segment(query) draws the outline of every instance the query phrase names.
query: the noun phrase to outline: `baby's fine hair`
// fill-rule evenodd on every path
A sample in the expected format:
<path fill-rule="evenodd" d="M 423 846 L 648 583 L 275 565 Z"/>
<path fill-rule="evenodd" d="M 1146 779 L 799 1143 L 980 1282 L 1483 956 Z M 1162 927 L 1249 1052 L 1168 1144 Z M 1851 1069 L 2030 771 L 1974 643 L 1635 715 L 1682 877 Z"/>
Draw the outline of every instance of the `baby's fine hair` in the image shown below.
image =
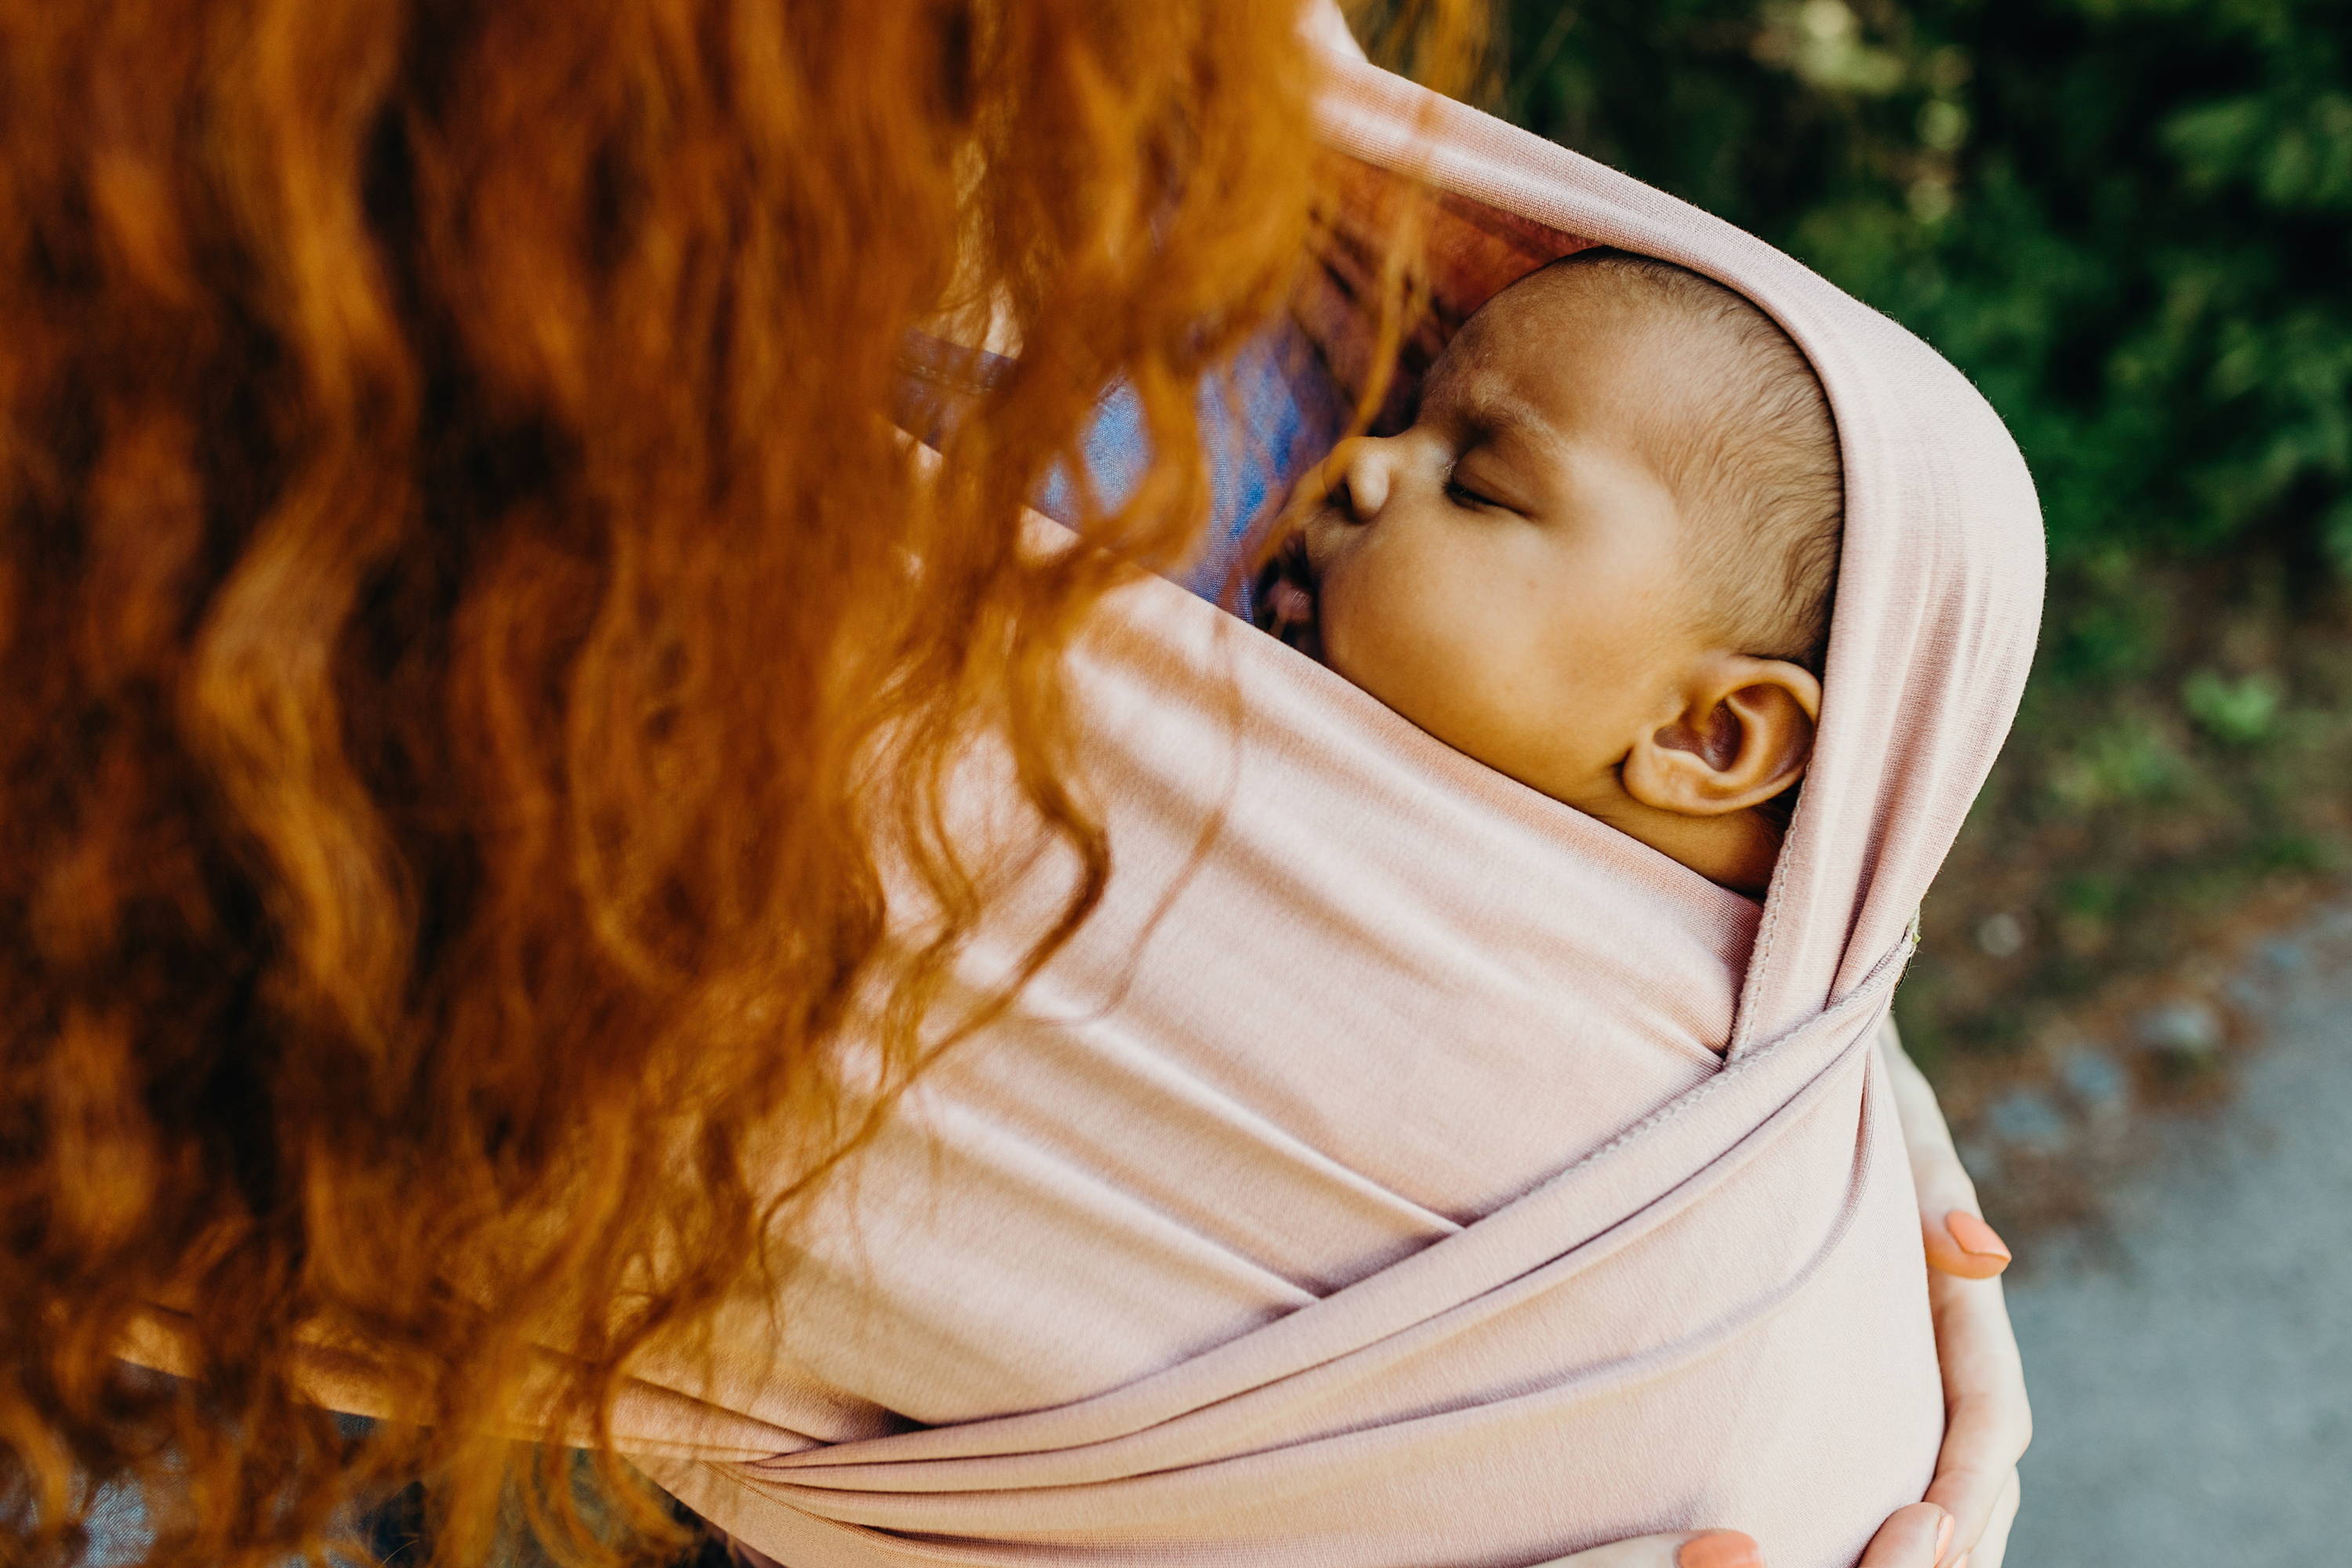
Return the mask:
<path fill-rule="evenodd" d="M 1696 419 L 1675 422 L 1683 431 L 1664 455 L 1678 493 L 1698 498 L 1711 526 L 1702 527 L 1694 562 L 1709 610 L 1708 632 L 1740 654 L 1791 660 L 1820 674 L 1825 656 L 1843 514 L 1842 462 L 1833 418 L 1808 359 L 1779 324 L 1744 296 L 1682 266 L 1616 250 L 1597 247 L 1573 254 L 1548 268 L 1564 281 L 1589 276 L 1629 303 L 1675 313 L 1700 330 L 1711 363 L 1696 365 L 1706 403 Z"/>

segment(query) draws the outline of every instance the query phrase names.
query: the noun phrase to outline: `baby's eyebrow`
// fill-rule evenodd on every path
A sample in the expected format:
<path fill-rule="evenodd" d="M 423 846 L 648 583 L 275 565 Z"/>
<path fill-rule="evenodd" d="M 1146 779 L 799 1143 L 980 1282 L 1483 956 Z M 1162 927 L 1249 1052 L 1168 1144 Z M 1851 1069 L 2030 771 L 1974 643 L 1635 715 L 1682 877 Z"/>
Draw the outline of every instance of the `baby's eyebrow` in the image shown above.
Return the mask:
<path fill-rule="evenodd" d="M 1459 406 L 1460 416 L 1468 424 L 1490 435 L 1511 437 L 1549 452 L 1559 449 L 1562 440 L 1551 421 L 1525 401 L 1507 394 L 1491 391 L 1467 391 Z"/>

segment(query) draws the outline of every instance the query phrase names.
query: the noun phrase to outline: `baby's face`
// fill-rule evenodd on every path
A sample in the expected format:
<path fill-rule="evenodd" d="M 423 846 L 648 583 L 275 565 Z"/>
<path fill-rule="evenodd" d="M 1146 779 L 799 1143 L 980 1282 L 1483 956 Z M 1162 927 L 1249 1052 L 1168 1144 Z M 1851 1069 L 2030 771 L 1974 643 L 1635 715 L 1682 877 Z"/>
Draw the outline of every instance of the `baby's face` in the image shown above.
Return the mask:
<path fill-rule="evenodd" d="M 1669 331 L 1619 312 L 1577 312 L 1567 326 L 1536 289 L 1502 294 L 1466 323 L 1427 376 L 1416 423 L 1397 436 L 1351 441 L 1332 456 L 1328 495 L 1288 552 L 1275 612 L 1308 616 L 1328 666 L 1442 741 L 1556 799 L 1584 805 L 1612 782 L 1629 737 L 1678 711 L 1675 680 L 1698 644 L 1685 563 L 1686 521 L 1653 455 L 1682 405 Z"/>

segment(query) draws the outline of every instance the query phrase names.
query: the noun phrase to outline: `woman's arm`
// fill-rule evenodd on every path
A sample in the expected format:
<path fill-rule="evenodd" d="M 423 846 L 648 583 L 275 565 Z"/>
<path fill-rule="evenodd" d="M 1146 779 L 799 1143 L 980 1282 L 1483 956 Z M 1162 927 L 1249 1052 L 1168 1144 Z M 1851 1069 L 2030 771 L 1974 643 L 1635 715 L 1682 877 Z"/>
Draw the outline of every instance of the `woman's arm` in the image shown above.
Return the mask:
<path fill-rule="evenodd" d="M 1919 1198 L 1937 1338 L 1946 1392 L 1946 1439 L 1927 1500 L 1948 1510 L 1955 1521 L 1954 1539 L 1943 1561 L 1972 1568 L 2000 1568 L 2020 1498 L 2017 1465 L 2031 1440 L 2032 1420 L 2022 1366 L 1998 1277 L 2009 1261 L 2009 1251 L 1981 1218 L 1974 1184 L 1960 1163 L 1933 1090 L 1904 1050 L 1891 1017 L 1881 1031 L 1880 1047 L 1891 1076 Z"/>

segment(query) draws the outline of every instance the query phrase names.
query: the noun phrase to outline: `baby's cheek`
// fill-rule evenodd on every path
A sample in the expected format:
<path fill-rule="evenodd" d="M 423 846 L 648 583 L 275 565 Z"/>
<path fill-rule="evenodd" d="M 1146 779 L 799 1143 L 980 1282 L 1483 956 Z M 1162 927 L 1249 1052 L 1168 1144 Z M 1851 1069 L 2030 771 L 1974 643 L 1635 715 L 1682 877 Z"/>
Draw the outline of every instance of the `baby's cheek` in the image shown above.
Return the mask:
<path fill-rule="evenodd" d="M 1316 629 L 1323 663 L 1354 684 L 1378 694 L 1374 678 L 1367 679 L 1365 644 L 1369 640 L 1363 632 L 1362 595 L 1348 591 L 1348 587 L 1328 577 L 1319 587 L 1316 610 Z"/>
<path fill-rule="evenodd" d="M 1500 687 L 1507 683 L 1480 645 L 1476 609 L 1431 591 L 1428 578 L 1413 581 L 1401 576 L 1397 581 L 1357 584 L 1383 591 L 1342 594 L 1327 609 L 1324 629 L 1326 661 L 1334 670 L 1439 739 L 1476 754 L 1479 747 L 1491 742 L 1496 715 L 1489 711 Z"/>
<path fill-rule="evenodd" d="M 1410 650 L 1419 639 L 1423 606 L 1413 593 L 1411 574 L 1395 570 L 1391 563 L 1376 558 L 1345 562 L 1323 584 L 1319 617 L 1327 659 L 1351 680 L 1381 695 L 1380 685 L 1392 678 L 1397 665 L 1410 662 Z"/>

